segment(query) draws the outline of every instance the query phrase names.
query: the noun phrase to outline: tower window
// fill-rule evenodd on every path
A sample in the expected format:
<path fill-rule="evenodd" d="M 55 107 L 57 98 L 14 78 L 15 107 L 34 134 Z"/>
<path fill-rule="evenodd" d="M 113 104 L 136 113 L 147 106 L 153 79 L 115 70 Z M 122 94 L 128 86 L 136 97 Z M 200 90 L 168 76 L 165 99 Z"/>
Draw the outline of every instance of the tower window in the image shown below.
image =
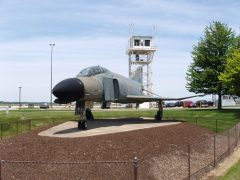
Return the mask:
<path fill-rule="evenodd" d="M 150 46 L 150 40 L 145 40 L 145 46 Z"/>
<path fill-rule="evenodd" d="M 136 61 L 139 61 L 139 56 L 140 55 L 136 54 Z"/>
<path fill-rule="evenodd" d="M 139 46 L 140 44 L 140 40 L 139 39 L 135 39 L 134 42 L 134 46 Z"/>

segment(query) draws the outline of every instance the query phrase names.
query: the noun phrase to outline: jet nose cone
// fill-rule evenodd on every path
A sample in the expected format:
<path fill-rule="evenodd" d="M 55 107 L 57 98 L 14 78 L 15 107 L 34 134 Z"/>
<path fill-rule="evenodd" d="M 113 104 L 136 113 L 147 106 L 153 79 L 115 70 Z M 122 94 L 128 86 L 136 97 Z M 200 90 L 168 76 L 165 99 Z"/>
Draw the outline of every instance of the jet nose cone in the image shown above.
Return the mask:
<path fill-rule="evenodd" d="M 81 80 L 80 80 L 76 78 L 68 78 L 70 79 L 66 79 L 60 82 L 54 87 L 52 91 L 53 95 L 57 97 L 60 101 L 68 103 L 69 102 L 75 101 L 80 99 L 84 97 L 84 86 Z"/>

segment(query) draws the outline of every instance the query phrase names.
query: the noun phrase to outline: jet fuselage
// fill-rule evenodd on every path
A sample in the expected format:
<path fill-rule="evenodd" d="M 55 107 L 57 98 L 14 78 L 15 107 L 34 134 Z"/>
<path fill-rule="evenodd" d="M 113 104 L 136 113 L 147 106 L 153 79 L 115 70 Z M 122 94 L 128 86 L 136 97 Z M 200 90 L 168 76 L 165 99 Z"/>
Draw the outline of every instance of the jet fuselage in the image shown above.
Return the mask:
<path fill-rule="evenodd" d="M 104 102 L 102 101 L 111 102 L 127 103 L 130 101 L 126 97 L 129 95 L 140 96 L 144 96 L 142 84 L 139 83 L 131 79 L 112 72 L 106 69 L 99 66 L 89 67 L 88 70 L 89 72 L 84 74 L 80 72 L 76 77 L 77 78 L 72 78 L 66 79 L 58 83 L 53 89 L 53 93 L 58 99 L 54 102 L 62 104 L 68 103 L 79 100 L 81 101 L 85 101 Z"/>

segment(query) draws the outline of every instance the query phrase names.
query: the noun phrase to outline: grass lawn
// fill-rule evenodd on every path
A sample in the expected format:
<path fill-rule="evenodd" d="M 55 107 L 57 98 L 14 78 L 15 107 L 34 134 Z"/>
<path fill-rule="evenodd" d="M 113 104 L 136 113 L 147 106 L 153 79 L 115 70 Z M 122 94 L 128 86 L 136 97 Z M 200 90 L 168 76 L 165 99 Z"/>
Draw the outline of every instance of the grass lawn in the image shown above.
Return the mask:
<path fill-rule="evenodd" d="M 31 120 L 31 126 L 32 128 L 54 123 L 78 119 L 74 114 L 74 111 L 68 110 L 39 110 L 23 109 L 21 110 L 17 110 L 9 111 L 8 115 L 5 114 L 5 111 L 0 111 L 0 124 L 2 124 L 3 136 L 14 134 L 18 131 L 19 132 L 25 131 L 29 129 L 29 120 Z M 221 110 L 211 109 L 166 109 L 164 111 L 164 115 L 163 119 L 168 120 L 178 120 L 187 121 L 207 128 L 211 130 L 215 131 L 217 125 L 218 132 L 221 132 L 233 126 L 240 120 L 240 109 L 225 109 Z M 118 109 L 111 109 L 107 110 L 94 110 L 93 112 L 95 119 L 114 118 L 141 117 L 154 117 L 157 110 L 152 110 Z M 215 123 L 217 119 L 217 124 Z"/>
<path fill-rule="evenodd" d="M 215 131 L 216 127 L 216 120 L 217 122 L 217 126 L 218 132 L 221 132 L 233 126 L 238 122 L 240 122 L 240 109 L 225 109 L 221 110 L 211 109 L 167 109 L 165 110 L 164 111 L 164 115 L 163 119 L 168 120 L 178 120 L 187 121 L 207 128 L 211 130 Z M 154 117 L 154 114 L 155 116 L 157 110 L 125 110 L 121 111 L 113 110 L 107 110 L 105 111 L 95 111 L 94 114 L 95 118 L 112 118 L 116 117 L 120 118 L 127 117 Z"/>
<path fill-rule="evenodd" d="M 222 177 L 218 179 L 220 180 L 239 180 L 240 178 L 240 160 L 238 163 L 231 167 L 227 173 Z"/>
<path fill-rule="evenodd" d="M 31 126 L 31 128 L 39 127 L 44 125 L 56 123 L 65 121 L 74 120 L 76 118 L 73 112 L 71 111 L 66 111 L 46 110 L 37 110 L 25 109 L 27 110 L 21 109 L 23 110 L 17 110 L 9 111 L 9 115 L 6 115 L 5 111 L 0 111 L 0 131 L 2 134 L 2 136 L 7 136 L 18 133 L 28 131 L 30 126 Z"/>
<path fill-rule="evenodd" d="M 169 116 L 170 117 L 172 116 L 178 120 L 182 120 L 190 122 L 195 123 L 203 127 L 205 127 L 213 131 L 215 131 L 217 125 L 217 132 L 221 132 L 226 130 L 232 127 L 237 123 L 240 122 L 240 109 L 225 109 L 221 110 L 213 109 L 184 109 L 186 110 L 175 111 L 173 112 L 169 111 L 165 111 L 165 117 Z"/>
<path fill-rule="evenodd" d="M 43 119 L 60 118 L 60 119 L 64 117 L 73 117 L 73 112 L 71 111 L 62 111 L 54 110 L 36 109 L 38 110 L 30 109 L 24 109 L 20 110 L 15 110 L 9 111 L 9 113 L 10 114 L 6 115 L 5 111 L 0 111 L 0 123 L 3 122 L 10 122 L 23 119 L 38 119 L 36 118 Z"/>

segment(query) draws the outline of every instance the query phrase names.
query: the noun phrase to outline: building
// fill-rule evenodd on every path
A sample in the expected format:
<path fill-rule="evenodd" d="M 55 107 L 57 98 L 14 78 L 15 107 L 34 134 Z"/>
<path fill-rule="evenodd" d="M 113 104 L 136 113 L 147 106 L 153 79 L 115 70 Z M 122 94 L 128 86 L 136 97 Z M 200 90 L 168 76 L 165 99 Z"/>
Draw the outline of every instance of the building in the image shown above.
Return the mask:
<path fill-rule="evenodd" d="M 240 106 L 240 97 L 228 95 L 223 95 L 222 98 L 222 106 Z M 216 105 L 216 107 L 218 103 L 218 99 L 217 97 L 219 96 L 213 95 L 213 101 Z"/>
<path fill-rule="evenodd" d="M 128 57 L 129 69 L 129 77 L 143 84 L 143 88 L 146 94 L 147 95 L 151 95 L 153 83 L 152 82 L 152 70 L 151 68 L 155 51 L 156 51 L 156 47 L 153 40 L 154 40 L 153 36 L 130 36 L 128 44 L 127 53 Z M 140 106 L 144 106 L 144 108 L 148 108 L 152 106 L 152 104 L 150 103 L 144 103 L 144 104 Z"/>

